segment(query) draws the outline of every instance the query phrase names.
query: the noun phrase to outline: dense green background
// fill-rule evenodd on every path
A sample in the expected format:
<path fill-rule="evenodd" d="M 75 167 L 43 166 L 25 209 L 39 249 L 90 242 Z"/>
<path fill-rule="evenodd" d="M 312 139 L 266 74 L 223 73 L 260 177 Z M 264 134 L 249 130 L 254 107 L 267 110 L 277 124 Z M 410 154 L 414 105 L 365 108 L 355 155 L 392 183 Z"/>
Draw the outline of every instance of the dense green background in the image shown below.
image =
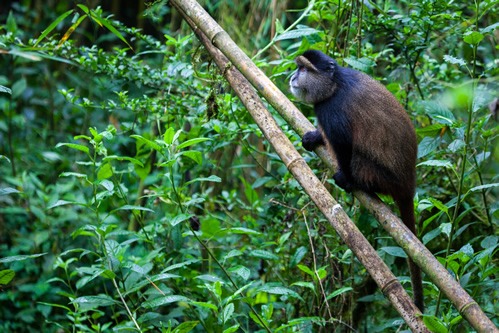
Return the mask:
<path fill-rule="evenodd" d="M 113 331 L 172 332 L 401 332 L 408 328 L 286 169 L 185 23 L 166 1 L 151 2 L 23 0 L 0 3 L 0 332 L 109 332 Z M 305 1 L 203 1 L 204 7 L 286 94 L 294 57 L 308 48 L 323 50 L 343 64 L 368 73 L 386 85 L 406 108 L 417 129 L 419 143 L 418 186 L 415 201 L 421 239 L 459 281 L 495 323 L 499 323 L 497 250 L 499 205 L 497 198 L 499 148 L 497 123 L 499 11 L 496 1 L 314 1 L 307 15 L 297 22 L 309 4 Z M 337 188 L 316 156 L 301 149 L 300 138 L 278 117 L 279 124 L 405 286 L 411 290 L 403 252 L 352 197 Z M 426 321 L 434 332 L 469 332 L 473 330 L 430 281 L 425 280 Z M 297 104 L 306 115 L 313 117 L 310 106 Z"/>

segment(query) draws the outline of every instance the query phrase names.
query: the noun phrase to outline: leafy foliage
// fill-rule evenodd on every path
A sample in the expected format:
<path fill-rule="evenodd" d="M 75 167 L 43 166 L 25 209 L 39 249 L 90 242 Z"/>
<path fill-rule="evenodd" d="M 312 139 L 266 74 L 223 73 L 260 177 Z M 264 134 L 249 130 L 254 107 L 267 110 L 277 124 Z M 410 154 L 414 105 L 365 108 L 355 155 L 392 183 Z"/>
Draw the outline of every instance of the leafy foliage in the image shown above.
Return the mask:
<path fill-rule="evenodd" d="M 170 332 L 328 332 L 332 330 L 396 331 L 406 328 L 347 247 L 340 242 L 263 137 L 187 27 L 178 25 L 178 15 L 162 1 L 149 4 L 136 23 L 136 13 L 115 21 L 106 8 L 59 3 L 52 8 L 31 8 L 31 1 L 19 1 L 0 15 L 0 233 L 0 330 L 5 332 L 104 331 L 124 330 Z M 418 188 L 415 200 L 420 219 L 420 238 L 498 325 L 497 316 L 498 183 L 497 112 L 497 8 L 492 0 L 473 3 L 440 1 L 328 2 L 206 2 L 206 7 L 285 92 L 294 57 L 308 48 L 322 49 L 346 65 L 367 72 L 384 83 L 408 110 L 418 130 L 419 140 Z M 403 251 L 379 229 L 374 219 L 327 179 L 327 173 L 313 154 L 302 152 L 344 206 L 404 285 L 410 289 Z M 435 332 L 466 332 L 472 330 L 430 280 L 425 280 L 426 324 Z M 299 145 L 299 138 L 278 118 L 289 137 Z M 43 19 L 32 22 L 35 13 Z"/>

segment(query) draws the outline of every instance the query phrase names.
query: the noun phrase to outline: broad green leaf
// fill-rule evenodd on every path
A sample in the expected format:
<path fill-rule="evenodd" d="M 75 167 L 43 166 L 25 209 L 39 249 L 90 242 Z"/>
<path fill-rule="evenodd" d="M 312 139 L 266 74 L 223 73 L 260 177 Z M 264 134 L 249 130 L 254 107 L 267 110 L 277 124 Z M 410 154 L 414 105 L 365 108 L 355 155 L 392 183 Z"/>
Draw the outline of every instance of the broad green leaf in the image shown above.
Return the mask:
<path fill-rule="evenodd" d="M 440 319 L 434 316 L 425 315 L 424 317 L 423 315 L 423 320 L 428 329 L 433 333 L 447 333 L 449 332 L 446 327 Z"/>
<path fill-rule="evenodd" d="M 226 305 L 223 312 L 223 323 L 225 324 L 231 317 L 234 312 L 234 304 L 232 303 L 230 303 Z"/>
<path fill-rule="evenodd" d="M 321 31 L 308 27 L 300 25 L 299 25 L 297 29 L 285 32 L 281 34 L 275 38 L 275 41 L 285 40 L 292 39 L 302 38 L 302 37 L 318 33 Z"/>
<path fill-rule="evenodd" d="M 483 40 L 484 36 L 480 32 L 474 31 L 469 31 L 465 33 L 464 36 L 463 40 L 467 43 L 471 45 L 476 45 L 480 43 Z"/>
<path fill-rule="evenodd" d="M 299 299 L 303 301 L 303 300 L 299 295 L 299 294 L 292 290 L 283 286 L 271 284 L 266 284 L 257 289 L 259 292 L 263 292 L 271 294 L 280 295 L 284 295 L 292 297 Z"/>
<path fill-rule="evenodd" d="M 375 67 L 376 63 L 370 59 L 366 58 L 353 58 L 349 57 L 351 58 L 345 58 L 343 59 L 347 64 L 355 69 L 359 70 L 363 72 L 368 72 L 372 71 L 373 67 Z"/>
<path fill-rule="evenodd" d="M 113 171 L 112 167 L 110 163 L 104 163 L 99 169 L 97 175 L 97 179 L 100 180 L 107 179 L 113 176 Z"/>
<path fill-rule="evenodd" d="M 181 149 L 198 143 L 210 140 L 212 139 L 206 138 L 195 138 L 186 141 L 182 143 L 177 146 L 177 149 Z"/>
<path fill-rule="evenodd" d="M 308 267 L 307 266 L 298 264 L 297 267 L 302 271 L 309 275 L 315 279 L 316 279 L 315 273 Z"/>
<path fill-rule="evenodd" d="M 188 333 L 192 331 L 199 323 L 199 321 L 186 321 L 175 327 L 172 333 Z"/>
<path fill-rule="evenodd" d="M 77 202 L 63 200 L 59 200 L 54 203 L 55 204 L 50 205 L 46 208 L 47 210 L 50 209 L 61 206 L 66 205 L 72 204 L 81 205 L 85 205 Z"/>
<path fill-rule="evenodd" d="M 407 258 L 407 254 L 404 252 L 402 248 L 394 246 L 386 246 L 388 247 L 384 247 L 380 248 L 380 250 L 385 252 L 388 254 L 396 257 Z"/>
<path fill-rule="evenodd" d="M 25 78 L 24 77 L 14 82 L 14 84 L 12 86 L 12 99 L 16 99 L 24 93 L 24 92 L 27 88 L 27 82 Z"/>
<path fill-rule="evenodd" d="M 240 326 L 241 325 L 237 324 L 235 325 L 230 327 L 224 330 L 223 333 L 232 333 L 237 332 Z"/>
<path fill-rule="evenodd" d="M 13 279 L 15 276 L 15 271 L 8 269 L 6 270 L 1 270 L 0 273 L 0 285 L 6 285 L 10 283 Z"/>
<path fill-rule="evenodd" d="M 171 145 L 173 142 L 173 140 L 175 132 L 173 128 L 171 127 L 169 127 L 165 132 L 163 136 L 163 139 L 166 144 Z"/>
<path fill-rule="evenodd" d="M 189 303 L 190 304 L 201 307 L 210 309 L 216 312 L 218 309 L 216 305 L 206 302 L 202 302 L 194 301 Z"/>
<path fill-rule="evenodd" d="M 248 280 L 248 279 L 250 276 L 251 271 L 247 267 L 240 265 L 236 266 L 229 269 L 229 271 L 238 275 L 244 280 Z"/>
<path fill-rule="evenodd" d="M 425 166 L 440 167 L 451 169 L 453 168 L 453 166 L 451 162 L 447 160 L 428 160 L 417 164 L 417 167 L 421 166 Z"/>
<path fill-rule="evenodd" d="M 96 296 L 87 296 L 79 297 L 75 299 L 71 302 L 79 305 L 81 311 L 86 311 L 100 307 L 106 307 L 112 305 L 119 305 L 120 303 L 107 295 L 100 295 Z"/>
<path fill-rule="evenodd" d="M 308 250 L 306 247 L 302 246 L 298 248 L 293 255 L 290 260 L 290 267 L 293 267 L 300 263 L 303 258 L 304 258 L 308 251 Z"/>
<path fill-rule="evenodd" d="M 162 148 L 160 145 L 153 141 L 145 138 L 139 135 L 130 135 L 131 138 L 133 138 L 147 146 L 161 153 L 162 152 Z"/>
<path fill-rule="evenodd" d="M 279 258 L 279 257 L 272 253 L 268 251 L 262 250 L 254 250 L 250 252 L 249 255 L 255 257 L 262 259 L 271 260 L 278 260 Z"/>
<path fill-rule="evenodd" d="M 418 158 L 421 158 L 431 153 L 436 150 L 439 146 L 442 138 L 438 137 L 433 138 L 431 137 L 426 137 L 419 143 L 418 148 Z"/>
<path fill-rule="evenodd" d="M 202 163 L 202 153 L 198 151 L 192 150 L 188 150 L 180 153 L 179 155 L 183 155 L 188 157 L 193 160 L 199 165 L 203 164 Z"/>
<path fill-rule="evenodd" d="M 309 282 L 300 281 L 292 284 L 291 286 L 297 286 L 306 288 L 310 289 L 315 292 L 315 287 L 313 283 Z"/>
<path fill-rule="evenodd" d="M 189 302 L 189 300 L 187 297 L 179 295 L 169 295 L 165 296 L 159 297 L 158 298 L 148 301 L 143 302 L 141 303 L 141 307 L 146 308 L 154 308 L 167 304 L 169 304 L 177 302 Z"/>
<path fill-rule="evenodd" d="M 176 226 L 176 225 L 189 219 L 196 215 L 190 214 L 180 214 L 178 215 L 177 215 L 169 221 L 171 226 Z"/>
<path fill-rule="evenodd" d="M 58 143 L 56 146 L 56 148 L 58 148 L 62 146 L 64 146 L 81 151 L 87 153 L 85 154 L 89 154 L 89 148 L 86 146 L 78 144 L 68 143 Z"/>

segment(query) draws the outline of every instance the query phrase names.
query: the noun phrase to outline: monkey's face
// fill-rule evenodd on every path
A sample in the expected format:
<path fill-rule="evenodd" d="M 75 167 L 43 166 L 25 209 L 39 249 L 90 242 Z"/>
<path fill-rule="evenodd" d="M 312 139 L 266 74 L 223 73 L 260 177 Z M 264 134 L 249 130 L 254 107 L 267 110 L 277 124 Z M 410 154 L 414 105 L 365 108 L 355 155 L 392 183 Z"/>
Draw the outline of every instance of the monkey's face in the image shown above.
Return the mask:
<path fill-rule="evenodd" d="M 295 61 L 298 67 L 297 69 L 290 79 L 290 90 L 294 96 L 307 103 L 316 104 L 329 98 L 333 93 L 337 85 L 333 82 L 333 75 L 336 65 L 333 59 L 318 51 L 307 51 L 302 55 L 297 57 Z"/>

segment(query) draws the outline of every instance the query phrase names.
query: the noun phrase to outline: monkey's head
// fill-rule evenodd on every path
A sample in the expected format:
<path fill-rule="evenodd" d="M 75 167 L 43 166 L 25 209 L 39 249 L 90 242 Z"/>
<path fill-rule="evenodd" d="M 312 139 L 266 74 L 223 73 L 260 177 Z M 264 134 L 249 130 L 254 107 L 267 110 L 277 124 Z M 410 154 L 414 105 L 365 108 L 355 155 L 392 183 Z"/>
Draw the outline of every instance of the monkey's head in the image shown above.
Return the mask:
<path fill-rule="evenodd" d="M 333 80 L 334 73 L 337 68 L 337 63 L 331 58 L 319 51 L 315 50 L 309 50 L 296 58 L 295 61 L 298 67 L 296 71 L 292 76 L 290 80 L 290 89 L 294 96 L 307 103 L 316 104 L 325 100 L 332 96 L 336 88 L 336 84 Z"/>

